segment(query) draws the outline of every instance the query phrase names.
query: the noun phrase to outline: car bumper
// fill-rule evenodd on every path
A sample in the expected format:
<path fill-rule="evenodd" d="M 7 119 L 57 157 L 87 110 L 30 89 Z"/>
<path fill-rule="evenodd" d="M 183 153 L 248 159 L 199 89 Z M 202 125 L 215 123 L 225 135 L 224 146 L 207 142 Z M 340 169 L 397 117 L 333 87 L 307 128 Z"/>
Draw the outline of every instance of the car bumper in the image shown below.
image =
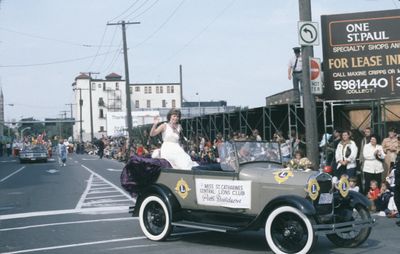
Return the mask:
<path fill-rule="evenodd" d="M 354 230 L 358 230 L 362 228 L 368 227 L 372 227 L 374 224 L 376 220 L 372 218 L 370 218 L 370 219 L 357 221 L 353 221 L 338 223 L 328 224 L 324 224 L 314 225 L 313 227 L 317 235 L 323 235 L 337 233 L 350 231 Z"/>

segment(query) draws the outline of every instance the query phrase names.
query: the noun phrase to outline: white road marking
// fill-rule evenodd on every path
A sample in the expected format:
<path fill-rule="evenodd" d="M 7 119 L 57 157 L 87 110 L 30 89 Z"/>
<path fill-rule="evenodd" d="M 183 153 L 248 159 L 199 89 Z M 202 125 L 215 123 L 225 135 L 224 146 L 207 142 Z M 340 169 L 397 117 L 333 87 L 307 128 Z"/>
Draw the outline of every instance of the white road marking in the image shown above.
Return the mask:
<path fill-rule="evenodd" d="M 96 173 L 87 167 L 83 165 L 80 165 L 90 172 L 95 175 L 102 180 L 107 183 L 116 188 L 116 189 L 130 200 L 133 202 L 137 201 L 136 200 L 130 196 L 117 186 L 111 182 L 104 178 L 100 175 Z"/>
<path fill-rule="evenodd" d="M 42 224 L 25 226 L 10 228 L 6 228 L 0 229 L 0 232 L 17 230 L 21 230 L 35 228 L 44 227 L 57 226 L 61 225 L 80 224 L 88 223 L 101 222 L 119 221 L 132 220 L 138 220 L 138 217 L 129 217 L 127 218 L 113 218 L 107 219 L 89 220 L 85 220 L 66 222 L 60 222 L 56 223 Z"/>
<path fill-rule="evenodd" d="M 121 200 L 105 199 L 101 199 L 94 201 L 90 201 L 83 203 L 83 206 L 87 206 L 93 204 L 109 203 L 116 202 L 128 202 L 130 201 L 125 199 Z"/>
<path fill-rule="evenodd" d="M 109 190 L 111 191 L 103 190 L 105 191 L 100 190 L 98 191 L 90 191 L 88 194 L 88 195 L 95 194 L 110 193 L 119 192 L 119 190 Z"/>
<path fill-rule="evenodd" d="M 81 208 L 84 201 L 86 197 L 89 192 L 93 179 L 93 174 L 90 175 L 90 176 L 85 190 L 81 196 L 80 199 L 77 204 L 75 208 L 75 209 L 79 209 Z"/>
<path fill-rule="evenodd" d="M 2 163 L 12 162 L 16 162 L 16 160 L 2 160 L 4 161 L 0 161 Z"/>
<path fill-rule="evenodd" d="M 113 248 L 107 249 L 109 251 L 120 250 L 134 248 L 149 247 L 159 246 L 156 244 L 149 244 L 147 245 L 136 245 L 126 246 Z"/>
<path fill-rule="evenodd" d="M 107 170 L 113 172 L 122 172 L 122 169 L 115 169 L 109 168 L 105 170 Z"/>
<path fill-rule="evenodd" d="M 114 195 L 102 196 L 88 197 L 87 196 L 85 200 L 96 199 L 108 198 L 117 197 L 123 197 L 123 195 L 119 194 L 121 195 Z"/>
<path fill-rule="evenodd" d="M 98 159 L 88 158 L 82 158 L 82 160 L 87 161 L 91 161 L 96 160 Z"/>
<path fill-rule="evenodd" d="M 91 190 L 96 190 L 109 189 L 114 189 L 114 187 L 100 187 L 96 188 L 98 187 L 94 188 L 93 189 L 93 184 Z"/>
<path fill-rule="evenodd" d="M 11 174 L 0 180 L 0 182 L 2 182 L 6 180 L 15 174 L 16 174 L 25 168 L 25 166 L 22 167 L 16 171 Z"/>
<path fill-rule="evenodd" d="M 32 252 L 43 251 L 61 249 L 77 247 L 94 245 L 101 244 L 118 242 L 142 240 L 147 239 L 145 236 L 136 236 L 138 237 L 124 238 L 107 240 L 90 242 L 81 243 L 65 245 L 54 246 L 39 248 L 32 249 L 28 249 L 10 252 L 0 253 L 3 254 L 12 254 L 27 253 Z M 193 231 L 191 232 L 185 232 L 173 234 L 170 235 L 172 236 L 176 236 L 203 233 L 208 231 Z M 141 245 L 137 245 L 135 246 L 139 246 Z"/>
<path fill-rule="evenodd" d="M 146 237 L 144 236 L 140 236 L 138 237 L 124 238 L 107 240 L 90 242 L 81 243 L 65 245 L 54 246 L 41 248 L 32 249 L 28 249 L 10 252 L 0 253 L 3 254 L 10 254 L 27 253 L 31 252 L 44 251 L 60 249 L 76 247 L 94 245 L 107 243 L 120 242 L 126 241 L 141 240 L 146 239 Z"/>
<path fill-rule="evenodd" d="M 47 172 L 52 174 L 55 173 L 60 171 L 58 170 L 54 169 L 50 169 L 45 172 Z"/>
<path fill-rule="evenodd" d="M 26 218 L 44 216 L 56 215 L 69 214 L 78 214 L 96 212 L 116 212 L 123 211 L 128 212 L 129 206 L 115 206 L 111 207 L 99 207 L 91 208 L 71 209 L 61 210 L 43 211 L 35 212 L 23 213 L 0 215 L 0 221 L 3 220 L 15 219 Z"/>

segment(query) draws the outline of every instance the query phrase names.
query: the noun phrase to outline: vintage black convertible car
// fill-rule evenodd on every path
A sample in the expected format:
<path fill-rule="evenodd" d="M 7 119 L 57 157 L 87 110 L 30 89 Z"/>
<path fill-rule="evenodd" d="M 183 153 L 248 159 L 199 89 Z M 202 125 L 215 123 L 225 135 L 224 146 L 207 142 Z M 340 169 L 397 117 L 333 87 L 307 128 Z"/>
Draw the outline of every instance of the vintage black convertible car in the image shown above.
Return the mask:
<path fill-rule="evenodd" d="M 133 160 L 126 165 L 121 178 L 123 187 L 138 195 L 136 205 L 131 211 L 135 216 L 139 216 L 140 226 L 144 234 L 151 240 L 158 241 L 166 239 L 175 226 L 222 232 L 235 232 L 264 229 L 266 241 L 274 253 L 310 253 L 319 235 L 326 235 L 328 239 L 338 246 L 345 247 L 354 247 L 363 243 L 368 237 L 374 222 L 368 210 L 369 202 L 363 195 L 349 190 L 349 184 L 346 177 L 342 177 L 338 183 L 332 183 L 331 175 L 317 171 L 306 172 L 282 167 L 279 144 L 263 142 L 226 142 L 219 149 L 221 165 L 205 165 L 189 170 L 170 169 L 158 160 L 155 167 L 151 167 L 152 161 L 141 161 Z"/>

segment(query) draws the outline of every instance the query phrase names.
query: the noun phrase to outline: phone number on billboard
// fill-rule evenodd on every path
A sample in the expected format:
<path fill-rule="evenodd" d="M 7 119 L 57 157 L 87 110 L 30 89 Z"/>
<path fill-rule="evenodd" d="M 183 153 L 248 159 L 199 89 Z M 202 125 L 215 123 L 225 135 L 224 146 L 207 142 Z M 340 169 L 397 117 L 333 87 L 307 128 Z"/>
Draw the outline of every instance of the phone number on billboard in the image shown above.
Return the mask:
<path fill-rule="evenodd" d="M 334 83 L 334 89 L 337 90 L 359 89 L 368 88 L 386 88 L 389 84 L 389 82 L 387 78 L 373 78 L 370 80 L 366 79 L 346 80 L 335 80 Z M 400 77 L 395 78 L 395 85 L 399 87 L 400 87 Z"/>

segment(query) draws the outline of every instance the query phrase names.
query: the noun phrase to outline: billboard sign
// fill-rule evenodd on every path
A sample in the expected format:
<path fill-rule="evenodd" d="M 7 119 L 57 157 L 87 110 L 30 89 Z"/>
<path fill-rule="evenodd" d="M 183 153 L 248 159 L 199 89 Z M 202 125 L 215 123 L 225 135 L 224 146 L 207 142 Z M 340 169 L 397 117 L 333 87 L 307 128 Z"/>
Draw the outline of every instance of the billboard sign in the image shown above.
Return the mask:
<path fill-rule="evenodd" d="M 321 16 L 322 37 L 323 41 L 324 73 L 324 81 L 325 85 L 323 97 L 328 100 L 372 99 L 383 98 L 391 98 L 400 96 L 400 35 L 399 31 L 400 23 L 400 10 L 390 10 L 386 11 L 381 11 Z"/>
<path fill-rule="evenodd" d="M 107 112 L 107 136 L 122 136 L 127 135 L 126 112 Z M 159 111 L 132 111 L 132 126 L 134 127 L 142 125 L 150 124 L 154 122 L 154 116 L 160 116 Z"/>

